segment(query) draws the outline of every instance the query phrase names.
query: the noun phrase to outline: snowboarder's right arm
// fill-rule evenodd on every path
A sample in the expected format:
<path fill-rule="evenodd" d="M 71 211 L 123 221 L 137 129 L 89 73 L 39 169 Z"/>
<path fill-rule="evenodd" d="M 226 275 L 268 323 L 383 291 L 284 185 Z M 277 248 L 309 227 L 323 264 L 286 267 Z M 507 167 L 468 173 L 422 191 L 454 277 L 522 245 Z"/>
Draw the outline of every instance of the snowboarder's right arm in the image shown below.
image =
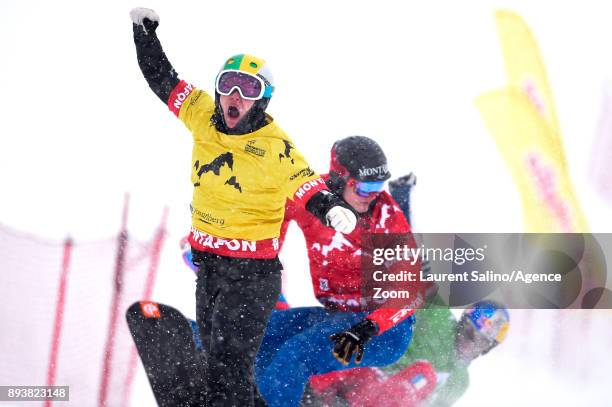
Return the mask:
<path fill-rule="evenodd" d="M 130 15 L 133 23 L 134 39 L 139 67 L 153 92 L 166 104 L 171 112 L 181 120 L 192 133 L 197 126 L 207 126 L 214 111 L 214 102 L 208 94 L 196 88 L 191 84 L 179 79 L 178 75 L 168 60 L 163 50 L 160 42 L 155 32 L 159 24 L 159 17 L 153 10 L 144 8 L 136 8 L 131 10 Z"/>
<path fill-rule="evenodd" d="M 155 32 L 159 24 L 159 17 L 156 12 L 150 9 L 142 8 L 133 8 L 130 13 L 133 24 L 134 40 L 136 47 L 138 63 L 141 70 L 150 87 L 157 96 L 167 105 L 171 94 L 180 81 L 176 72 L 168 60 L 163 50 L 160 42 Z"/>

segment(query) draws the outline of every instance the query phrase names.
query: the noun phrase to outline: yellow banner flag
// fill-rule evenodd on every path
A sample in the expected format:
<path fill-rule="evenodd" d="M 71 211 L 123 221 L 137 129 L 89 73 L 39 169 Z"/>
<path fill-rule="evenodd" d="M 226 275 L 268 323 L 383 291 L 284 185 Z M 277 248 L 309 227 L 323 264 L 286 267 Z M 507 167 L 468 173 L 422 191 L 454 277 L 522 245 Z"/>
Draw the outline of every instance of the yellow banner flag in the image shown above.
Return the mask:
<path fill-rule="evenodd" d="M 526 232 L 587 232 L 588 227 L 574 191 L 568 171 L 552 94 L 537 45 L 528 27 L 518 15 L 508 11 L 498 11 L 495 16 L 503 51 L 508 79 L 508 86 L 500 90 L 486 93 L 477 98 L 476 103 L 492 136 L 495 140 L 502 156 L 510 168 L 515 182 L 521 195 Z"/>
<path fill-rule="evenodd" d="M 522 90 L 536 109 L 540 115 L 553 130 L 553 136 L 558 137 L 560 132 L 552 90 L 548 81 L 545 66 L 542 60 L 538 46 L 529 28 L 522 18 L 513 12 L 506 10 L 500 10 L 495 13 L 496 24 L 504 58 L 508 85 Z M 558 140 L 551 140 L 561 145 L 561 141 L 559 137 Z"/>

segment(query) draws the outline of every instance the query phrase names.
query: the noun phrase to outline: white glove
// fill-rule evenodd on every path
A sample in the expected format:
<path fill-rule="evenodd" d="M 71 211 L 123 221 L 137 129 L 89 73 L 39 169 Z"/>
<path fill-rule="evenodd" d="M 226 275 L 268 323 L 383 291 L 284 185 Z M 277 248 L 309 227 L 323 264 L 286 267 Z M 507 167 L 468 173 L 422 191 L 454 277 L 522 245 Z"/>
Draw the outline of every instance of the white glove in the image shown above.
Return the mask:
<path fill-rule="evenodd" d="M 333 227 L 337 231 L 342 233 L 347 234 L 351 233 L 354 229 L 356 225 L 357 220 L 355 214 L 350 210 L 341 206 L 334 206 L 329 210 L 325 216 L 329 226 Z"/>
<path fill-rule="evenodd" d="M 144 29 L 144 24 L 143 22 L 145 18 L 150 20 L 150 21 L 159 23 L 160 19 L 158 15 L 154 10 L 146 8 L 139 7 L 137 8 L 133 8 L 130 12 L 130 17 L 132 22 L 143 27 Z M 145 30 L 146 33 L 146 27 Z"/>

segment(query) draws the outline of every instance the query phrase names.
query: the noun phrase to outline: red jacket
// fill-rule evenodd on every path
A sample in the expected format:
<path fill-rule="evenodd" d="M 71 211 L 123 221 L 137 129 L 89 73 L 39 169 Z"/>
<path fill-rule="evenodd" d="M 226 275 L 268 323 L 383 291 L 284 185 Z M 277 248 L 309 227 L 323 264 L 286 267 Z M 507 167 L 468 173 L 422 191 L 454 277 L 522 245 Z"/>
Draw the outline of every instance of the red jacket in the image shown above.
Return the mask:
<path fill-rule="evenodd" d="M 295 220 L 305 236 L 310 266 L 310 272 L 315 295 L 319 302 L 327 308 L 343 311 L 364 311 L 365 301 L 362 297 L 361 262 L 361 236 L 365 233 L 408 233 L 411 229 L 399 206 L 387 192 L 382 192 L 371 211 L 358 217 L 357 227 L 348 236 L 323 225 L 318 219 L 305 209 L 299 207 L 289 200 L 286 205 L 284 221 L 281 230 L 281 246 L 284 240 L 289 222 Z M 379 326 L 379 334 L 400 322 L 412 314 L 412 310 L 384 309 L 380 308 L 367 316 Z M 403 264 L 404 269 L 416 270 L 421 263 L 411 266 Z"/>

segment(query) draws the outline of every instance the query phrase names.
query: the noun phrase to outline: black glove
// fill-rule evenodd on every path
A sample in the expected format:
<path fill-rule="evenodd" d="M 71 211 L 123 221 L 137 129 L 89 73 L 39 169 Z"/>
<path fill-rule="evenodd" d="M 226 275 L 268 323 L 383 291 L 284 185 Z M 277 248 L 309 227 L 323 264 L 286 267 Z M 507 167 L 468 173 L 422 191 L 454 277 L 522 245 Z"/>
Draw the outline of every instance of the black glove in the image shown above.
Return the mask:
<path fill-rule="evenodd" d="M 416 177 L 413 172 L 389 182 L 389 191 L 395 201 L 397 202 L 405 216 L 407 221 L 411 223 L 410 199 L 411 191 L 414 185 L 416 185 Z"/>
<path fill-rule="evenodd" d="M 341 332 L 331 335 L 329 339 L 335 343 L 332 353 L 337 360 L 344 365 L 348 365 L 349 364 L 353 354 L 355 354 L 355 363 L 360 364 L 364 353 L 364 345 L 374 336 L 378 333 L 378 327 L 374 322 L 366 318 L 346 331 Z"/>
<path fill-rule="evenodd" d="M 412 186 L 416 185 L 416 175 L 412 172 L 407 175 L 398 178 L 389 182 L 389 185 L 390 189 L 400 188 L 406 186 L 412 187 Z"/>
<path fill-rule="evenodd" d="M 146 17 L 143 21 L 143 25 L 145 29 L 145 30 L 148 34 L 153 33 L 155 33 L 156 28 L 158 27 L 159 23 L 158 21 L 152 21 L 147 18 Z"/>
<path fill-rule="evenodd" d="M 130 11 L 130 16 L 132 21 L 135 25 L 143 27 L 145 34 L 154 33 L 159 24 L 159 17 L 155 11 L 150 9 L 144 8 L 135 8 Z"/>

